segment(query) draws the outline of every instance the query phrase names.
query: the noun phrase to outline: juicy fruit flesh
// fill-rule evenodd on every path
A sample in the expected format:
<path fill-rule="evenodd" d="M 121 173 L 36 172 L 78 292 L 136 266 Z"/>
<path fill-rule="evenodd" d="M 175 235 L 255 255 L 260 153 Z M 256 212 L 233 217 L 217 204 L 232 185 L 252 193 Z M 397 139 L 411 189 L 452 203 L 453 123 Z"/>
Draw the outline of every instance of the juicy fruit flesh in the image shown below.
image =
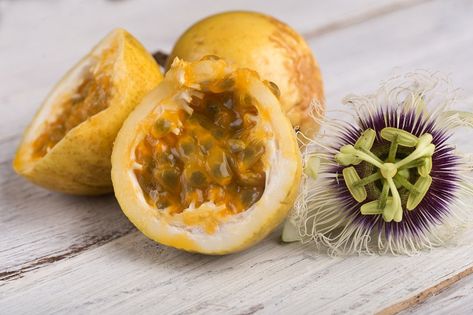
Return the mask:
<path fill-rule="evenodd" d="M 92 116 L 100 112 L 108 107 L 112 89 L 112 80 L 111 76 L 115 51 L 116 50 L 111 48 L 103 52 L 99 58 L 90 66 L 85 69 L 81 82 L 77 88 L 71 93 L 63 96 L 59 107 L 59 112 L 53 121 L 47 122 L 42 132 L 33 143 L 33 158 L 40 158 L 47 154 L 69 131 Z"/>
<path fill-rule="evenodd" d="M 190 115 L 183 110 L 173 111 L 164 111 L 155 121 L 148 133 L 135 149 L 135 160 L 142 166 L 134 171 L 148 203 L 171 215 L 182 214 L 185 225 L 201 225 L 207 233 L 214 233 L 221 219 L 245 211 L 261 198 L 265 188 L 266 175 L 264 169 L 265 147 L 262 140 L 256 136 L 258 111 L 249 98 L 245 98 L 230 92 L 207 93 L 203 96 L 193 98 L 189 105 L 193 111 Z M 211 201 L 214 205 L 212 211 L 193 216 L 191 209 L 197 208 Z"/>

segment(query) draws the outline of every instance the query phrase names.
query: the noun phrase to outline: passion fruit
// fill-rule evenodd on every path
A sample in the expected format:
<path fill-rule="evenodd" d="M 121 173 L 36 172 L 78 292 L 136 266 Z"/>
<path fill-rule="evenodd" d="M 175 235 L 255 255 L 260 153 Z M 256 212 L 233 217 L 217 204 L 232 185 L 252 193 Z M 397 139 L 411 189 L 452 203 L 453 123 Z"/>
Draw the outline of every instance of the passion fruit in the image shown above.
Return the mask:
<path fill-rule="evenodd" d="M 163 77 L 158 66 L 152 57 L 134 37 L 123 29 L 117 29 L 104 38 L 95 48 L 64 76 L 47 98 L 25 132 L 14 160 L 13 166 L 17 173 L 37 184 L 50 189 L 72 194 L 87 195 L 101 194 L 112 191 L 110 158 L 115 137 L 126 117 L 150 90 L 156 87 Z"/>
<path fill-rule="evenodd" d="M 255 70 L 264 79 L 275 83 L 281 92 L 279 98 L 283 110 L 289 118 L 294 127 L 301 130 L 308 137 L 312 137 L 319 128 L 317 121 L 310 117 L 312 99 L 318 101 L 315 114 L 321 116 L 324 112 L 324 94 L 321 74 L 315 58 L 305 40 L 293 29 L 284 23 L 270 16 L 257 13 L 236 11 L 223 13 L 211 16 L 199 21 L 182 34 L 176 43 L 168 59 L 168 68 L 176 57 L 189 61 L 199 60 L 206 55 L 216 55 L 241 67 L 245 67 Z"/>
<path fill-rule="evenodd" d="M 176 58 L 160 85 L 143 100 L 126 120 L 117 136 L 112 155 L 112 179 L 116 197 L 123 211 L 135 226 L 150 238 L 160 243 L 188 251 L 210 254 L 225 254 L 245 249 L 263 238 L 284 219 L 296 196 L 301 178 L 301 159 L 296 135 L 288 119 L 284 114 L 269 82 L 262 81 L 256 72 L 248 69 L 238 69 L 215 57 L 210 57 L 194 62 L 186 62 Z"/>

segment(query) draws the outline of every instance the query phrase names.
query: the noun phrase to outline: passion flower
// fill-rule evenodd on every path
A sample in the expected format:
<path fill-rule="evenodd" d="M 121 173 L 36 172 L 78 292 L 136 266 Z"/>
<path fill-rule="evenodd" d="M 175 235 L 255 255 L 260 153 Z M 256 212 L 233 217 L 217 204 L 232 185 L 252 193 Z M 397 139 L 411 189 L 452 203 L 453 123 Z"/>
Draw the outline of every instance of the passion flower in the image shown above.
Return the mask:
<path fill-rule="evenodd" d="M 310 48 L 302 36 L 289 26 L 273 17 L 255 12 L 231 11 L 210 16 L 194 24 L 177 40 L 168 60 L 168 68 L 176 57 L 189 61 L 196 61 L 207 55 L 216 55 L 240 67 L 245 67 L 255 70 L 264 79 L 273 82 L 278 86 L 280 103 L 284 112 L 289 118 L 294 127 L 308 137 L 313 137 L 319 128 L 317 121 L 309 118 L 312 104 L 317 104 L 318 108 L 317 113 L 323 116 L 324 108 L 324 95 L 322 78 L 318 64 Z M 317 99 L 318 103 L 311 103 L 312 99 Z"/>
<path fill-rule="evenodd" d="M 112 179 L 116 196 L 124 213 L 146 235 L 157 242 L 185 250 L 210 254 L 225 254 L 244 249 L 260 240 L 282 221 L 296 198 L 302 170 L 300 153 L 296 136 L 287 117 L 282 112 L 272 84 L 262 81 L 254 71 L 247 69 L 237 69 L 227 64 L 224 60 L 208 56 L 200 61 L 187 63 L 177 58 L 156 90 L 152 91 L 126 120 L 116 139 L 112 156 Z"/>
<path fill-rule="evenodd" d="M 411 254 L 423 249 L 439 246 L 456 234 L 458 230 L 471 216 L 471 208 L 467 200 L 473 193 L 467 173 L 472 170 L 472 162 L 456 151 L 452 138 L 455 127 L 472 125 L 472 114 L 448 110 L 454 99 L 448 84 L 438 75 L 419 73 L 396 78 L 385 83 L 376 94 L 364 96 L 349 96 L 343 101 L 352 108 L 354 122 L 328 118 L 322 122 L 324 131 L 312 141 L 305 154 L 305 169 L 308 174 L 291 218 L 286 222 L 282 240 L 288 241 L 300 239 L 304 241 L 313 240 L 320 247 L 328 249 L 331 254 L 386 252 L 397 254 Z"/>
<path fill-rule="evenodd" d="M 110 159 L 114 139 L 124 120 L 145 95 L 162 80 L 162 75 L 154 59 L 134 37 L 123 29 L 117 29 L 104 38 L 94 49 L 66 74 L 49 95 L 25 132 L 12 165 L 16 172 L 37 184 L 50 189 L 72 194 L 87 195 L 95 195 L 110 192 L 112 188 L 110 173 L 111 169 Z"/>

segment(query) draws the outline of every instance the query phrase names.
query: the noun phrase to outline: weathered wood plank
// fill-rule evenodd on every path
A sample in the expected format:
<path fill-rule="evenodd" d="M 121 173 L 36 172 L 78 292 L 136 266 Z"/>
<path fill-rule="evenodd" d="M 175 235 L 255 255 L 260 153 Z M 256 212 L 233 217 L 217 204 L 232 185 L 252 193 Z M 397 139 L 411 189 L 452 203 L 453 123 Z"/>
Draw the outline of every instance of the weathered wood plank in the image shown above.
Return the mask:
<path fill-rule="evenodd" d="M 440 249 L 414 257 L 353 257 L 332 259 L 324 256 L 310 255 L 311 251 L 296 244 L 278 246 L 277 233 L 257 246 L 241 254 L 222 257 L 208 257 L 183 253 L 156 245 L 135 232 L 71 258 L 28 273 L 23 278 L 4 283 L 0 288 L 0 308 L 7 313 L 22 312 L 53 313 L 78 312 L 169 312 L 185 314 L 218 312 L 235 313 L 314 312 L 338 314 L 343 313 L 372 313 L 409 298 L 451 277 L 458 272 L 472 266 L 473 232 L 469 231 L 456 247 Z M 349 91 L 362 92 L 371 90 L 397 65 L 403 70 L 417 68 L 433 68 L 452 73 L 454 82 L 467 90 L 467 96 L 471 97 L 473 86 L 473 73 L 464 70 L 472 65 L 473 48 L 471 44 L 473 26 L 471 1 L 437 1 L 377 19 L 315 39 L 310 43 L 318 55 L 325 73 L 329 104 L 337 104 L 341 96 Z"/>
<path fill-rule="evenodd" d="M 317 4 L 311 1 L 300 2 L 299 7 L 284 1 L 273 1 L 270 6 L 262 2 L 242 1 L 210 2 L 181 1 L 178 5 L 173 1 L 136 1 L 96 2 L 91 9 L 91 4 L 85 1 L 37 2 L 33 1 L 11 2 L 2 2 L 2 26 L 0 30 L 0 95 L 0 117 L 4 118 L 0 127 L 0 229 L 0 280 L 15 279 L 26 272 L 68 257 L 126 234 L 133 229 L 121 212 L 112 197 L 92 198 L 70 197 L 48 192 L 29 183 L 15 175 L 11 169 L 10 164 L 21 133 L 47 92 L 64 71 L 89 50 L 92 45 L 114 27 L 122 26 L 128 29 L 152 49 L 169 49 L 177 35 L 194 21 L 212 12 L 245 7 L 266 12 L 279 17 L 304 32 L 309 32 L 341 19 L 362 19 L 365 12 L 373 13 L 395 3 L 407 7 L 411 2 L 403 0 L 386 0 L 382 1 L 368 0 L 355 2 L 338 0 L 329 3 Z"/>

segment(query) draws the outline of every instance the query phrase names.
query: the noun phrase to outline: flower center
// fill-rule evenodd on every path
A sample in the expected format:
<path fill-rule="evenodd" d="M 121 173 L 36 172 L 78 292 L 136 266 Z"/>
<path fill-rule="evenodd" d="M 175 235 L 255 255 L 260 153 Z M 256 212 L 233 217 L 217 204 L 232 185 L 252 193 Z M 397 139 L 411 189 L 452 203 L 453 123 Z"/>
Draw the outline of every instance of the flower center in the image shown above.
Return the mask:
<path fill-rule="evenodd" d="M 363 215 L 381 215 L 386 222 L 401 222 L 403 217 L 403 207 L 409 211 L 414 210 L 424 198 L 432 182 L 430 174 L 432 167 L 432 156 L 435 150 L 435 146 L 432 142 L 433 136 L 427 133 L 418 137 L 402 129 L 387 127 L 380 131 L 380 137 L 390 143 L 389 150 L 372 150 L 376 137 L 376 133 L 372 128 L 364 131 L 354 145 L 346 145 L 341 148 L 335 158 L 337 162 L 345 167 L 342 172 L 345 183 L 352 197 L 359 203 L 364 202 L 368 197 L 366 186 L 378 182 L 381 190 L 372 201 L 363 204 L 360 210 Z M 370 165 L 371 172 L 361 178 L 355 166 L 364 163 Z M 407 191 L 407 200 L 403 203 L 400 190 Z M 401 150 L 402 147 L 409 150 L 407 155 L 405 149 Z"/>

